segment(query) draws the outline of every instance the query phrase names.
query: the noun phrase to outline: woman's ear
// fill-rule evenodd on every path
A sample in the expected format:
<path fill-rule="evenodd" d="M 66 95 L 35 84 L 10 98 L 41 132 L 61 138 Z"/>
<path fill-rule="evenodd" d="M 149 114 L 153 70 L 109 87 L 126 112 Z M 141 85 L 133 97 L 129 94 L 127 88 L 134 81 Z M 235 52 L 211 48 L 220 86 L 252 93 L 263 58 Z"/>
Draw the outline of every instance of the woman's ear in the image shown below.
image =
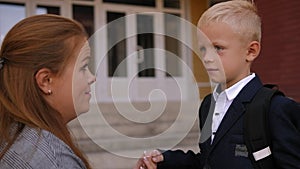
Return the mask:
<path fill-rule="evenodd" d="M 51 85 L 52 81 L 52 74 L 50 69 L 46 68 L 43 68 L 39 70 L 38 71 L 35 76 L 35 77 L 37 84 L 42 92 L 46 95 L 51 95 L 52 93 Z"/>
<path fill-rule="evenodd" d="M 260 43 L 257 41 L 252 41 L 249 45 L 247 49 L 247 53 L 246 60 L 248 62 L 253 62 L 258 56 L 260 52 Z"/>

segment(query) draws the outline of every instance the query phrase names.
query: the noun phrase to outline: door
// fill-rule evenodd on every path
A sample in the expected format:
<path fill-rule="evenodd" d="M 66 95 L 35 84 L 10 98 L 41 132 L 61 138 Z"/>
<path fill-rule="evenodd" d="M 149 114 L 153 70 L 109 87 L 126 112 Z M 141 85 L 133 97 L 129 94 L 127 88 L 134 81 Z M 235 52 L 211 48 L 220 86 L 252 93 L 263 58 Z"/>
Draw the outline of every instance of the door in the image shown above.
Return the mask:
<path fill-rule="evenodd" d="M 104 10 L 102 21 L 104 21 L 100 30 L 101 35 L 97 36 L 99 40 L 99 44 L 103 44 L 104 48 L 99 46 L 99 50 L 101 57 L 96 56 L 97 64 L 97 75 L 101 82 L 97 82 L 96 90 L 99 92 L 97 101 L 146 101 L 153 100 L 157 101 L 166 100 L 180 100 L 185 96 L 184 91 L 186 90 L 185 86 L 188 86 L 186 79 L 187 65 L 187 56 L 182 55 L 187 51 L 182 42 L 185 37 L 181 37 L 184 33 L 184 26 L 180 21 L 179 15 L 168 14 L 157 12 L 140 12 L 146 10 L 135 7 L 134 11 L 130 8 L 124 7 L 123 10 L 121 6 L 117 10 L 114 8 Z"/>

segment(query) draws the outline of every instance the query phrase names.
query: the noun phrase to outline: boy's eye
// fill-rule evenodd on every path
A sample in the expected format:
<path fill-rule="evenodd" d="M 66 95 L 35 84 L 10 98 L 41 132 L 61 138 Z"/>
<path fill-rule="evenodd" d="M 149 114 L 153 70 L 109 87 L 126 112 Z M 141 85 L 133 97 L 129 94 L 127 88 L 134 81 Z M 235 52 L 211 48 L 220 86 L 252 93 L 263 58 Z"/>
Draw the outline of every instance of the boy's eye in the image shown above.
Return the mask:
<path fill-rule="evenodd" d="M 200 52 L 203 57 L 206 53 L 206 47 L 202 46 L 201 48 L 200 46 Z"/>
<path fill-rule="evenodd" d="M 223 50 L 223 48 L 217 45 L 214 46 L 214 47 L 217 52 L 219 52 L 219 51 Z"/>
<path fill-rule="evenodd" d="M 200 47 L 200 52 L 205 52 L 206 50 L 207 49 L 203 46 L 204 47 Z"/>

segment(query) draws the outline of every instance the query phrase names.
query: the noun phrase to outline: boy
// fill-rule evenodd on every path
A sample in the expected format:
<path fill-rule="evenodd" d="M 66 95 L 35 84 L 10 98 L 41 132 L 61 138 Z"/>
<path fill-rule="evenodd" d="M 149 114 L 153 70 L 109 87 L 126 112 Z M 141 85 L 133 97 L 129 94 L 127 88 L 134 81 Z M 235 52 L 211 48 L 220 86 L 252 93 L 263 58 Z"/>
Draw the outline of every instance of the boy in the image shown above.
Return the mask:
<path fill-rule="evenodd" d="M 217 53 L 218 57 L 214 57 L 208 46 L 203 45 L 203 36 L 199 30 L 198 34 L 199 46 L 203 63 L 212 81 L 218 83 L 213 93 L 205 98 L 202 103 L 199 112 L 201 133 L 199 147 L 200 145 L 200 152 L 196 154 L 192 151 L 184 152 L 180 150 L 172 151 L 167 151 L 162 154 L 156 150 L 142 160 L 144 166 L 148 168 L 169 169 L 250 169 L 254 168 L 250 160 L 244 140 L 243 122 L 245 111 L 245 105 L 251 102 L 256 93 L 263 85 L 259 78 L 256 74 L 250 72 L 251 64 L 258 56 L 260 51 L 261 31 L 261 21 L 253 4 L 247 1 L 239 0 L 234 0 L 217 4 L 206 11 L 201 17 L 198 23 L 198 28 L 207 36 Z M 269 119 L 272 141 L 272 146 L 271 151 L 264 152 L 263 157 L 272 156 L 276 164 L 275 168 L 300 168 L 300 109 L 296 102 L 282 96 L 275 96 L 270 105 Z"/>

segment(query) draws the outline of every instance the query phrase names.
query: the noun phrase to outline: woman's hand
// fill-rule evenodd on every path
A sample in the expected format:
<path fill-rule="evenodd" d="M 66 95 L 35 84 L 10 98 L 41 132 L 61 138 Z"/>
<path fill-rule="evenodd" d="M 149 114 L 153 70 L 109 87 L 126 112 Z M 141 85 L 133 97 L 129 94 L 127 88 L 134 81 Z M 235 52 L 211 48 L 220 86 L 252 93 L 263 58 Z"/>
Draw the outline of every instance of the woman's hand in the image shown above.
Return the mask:
<path fill-rule="evenodd" d="M 161 162 L 165 159 L 164 158 L 161 152 L 157 150 L 152 150 L 154 151 L 150 152 L 150 154 L 145 153 L 147 152 L 143 153 L 147 156 L 150 156 L 152 161 L 156 163 Z"/>
<path fill-rule="evenodd" d="M 163 161 L 163 155 L 157 150 L 153 150 L 153 151 L 149 153 L 145 152 L 144 152 L 143 156 L 139 159 L 134 169 L 157 169 L 157 163 Z"/>

